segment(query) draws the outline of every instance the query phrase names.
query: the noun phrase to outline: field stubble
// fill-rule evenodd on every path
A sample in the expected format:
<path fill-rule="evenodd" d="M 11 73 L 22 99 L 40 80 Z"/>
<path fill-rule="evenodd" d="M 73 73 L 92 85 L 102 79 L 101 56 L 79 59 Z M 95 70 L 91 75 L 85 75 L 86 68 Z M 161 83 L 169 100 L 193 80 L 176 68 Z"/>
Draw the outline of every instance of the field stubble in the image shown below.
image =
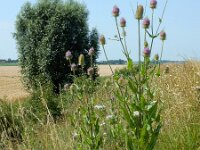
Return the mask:
<path fill-rule="evenodd" d="M 20 68 L 17 66 L 0 66 L 0 99 L 7 98 L 5 99 L 12 100 L 16 100 L 21 99 L 27 96 L 28 96 L 28 94 L 25 90 L 22 84 L 21 79 Z M 99 65 L 99 72 L 100 76 L 107 76 L 111 75 L 111 73 L 110 69 L 108 65 Z M 118 69 L 124 67 L 124 65 L 112 65 L 113 70 Z"/>

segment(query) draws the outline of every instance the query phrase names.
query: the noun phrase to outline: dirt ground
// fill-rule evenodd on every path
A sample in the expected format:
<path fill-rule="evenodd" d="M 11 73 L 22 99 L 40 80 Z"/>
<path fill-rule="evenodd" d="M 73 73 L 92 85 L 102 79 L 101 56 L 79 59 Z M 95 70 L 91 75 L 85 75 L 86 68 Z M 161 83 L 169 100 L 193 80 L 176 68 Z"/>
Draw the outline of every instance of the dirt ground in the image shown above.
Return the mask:
<path fill-rule="evenodd" d="M 8 100 L 13 100 L 20 99 L 27 96 L 28 94 L 23 87 L 22 82 L 21 84 L 21 79 L 20 68 L 16 66 L 0 66 L 0 99 L 4 99 L 5 98 Z M 110 69 L 108 65 L 99 65 L 99 72 L 100 76 L 107 76 L 111 75 L 111 73 Z M 112 65 L 112 68 L 113 70 L 118 69 L 123 67 L 123 65 Z"/>

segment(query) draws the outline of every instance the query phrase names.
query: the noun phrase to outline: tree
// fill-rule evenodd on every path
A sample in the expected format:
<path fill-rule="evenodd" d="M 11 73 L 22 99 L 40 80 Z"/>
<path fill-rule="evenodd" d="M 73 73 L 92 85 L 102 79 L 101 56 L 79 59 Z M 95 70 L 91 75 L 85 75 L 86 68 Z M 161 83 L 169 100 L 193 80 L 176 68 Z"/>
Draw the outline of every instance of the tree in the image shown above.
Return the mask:
<path fill-rule="evenodd" d="M 60 92 L 59 91 L 59 86 L 64 84 L 65 82 L 69 82 L 71 79 L 69 75 L 71 70 L 70 69 L 69 62 L 66 61 L 65 56 L 65 51 L 70 50 L 73 56 L 72 61 L 76 63 L 78 62 L 78 56 L 83 53 L 84 55 L 91 46 L 95 48 L 97 52 L 94 58 L 94 62 L 98 56 L 98 34 L 96 29 L 93 29 L 90 33 L 89 30 L 87 21 L 88 17 L 88 12 L 84 4 L 79 3 L 72 0 L 65 2 L 61 0 L 38 0 L 37 4 L 26 3 L 22 8 L 20 12 L 17 17 L 16 24 L 16 32 L 14 36 L 17 42 L 18 51 L 19 55 L 19 63 L 23 77 L 24 85 L 30 90 L 38 89 L 42 85 L 48 82 L 52 83 L 53 86 L 56 93 Z M 89 65 L 89 59 L 90 58 L 86 57 L 86 70 Z"/>

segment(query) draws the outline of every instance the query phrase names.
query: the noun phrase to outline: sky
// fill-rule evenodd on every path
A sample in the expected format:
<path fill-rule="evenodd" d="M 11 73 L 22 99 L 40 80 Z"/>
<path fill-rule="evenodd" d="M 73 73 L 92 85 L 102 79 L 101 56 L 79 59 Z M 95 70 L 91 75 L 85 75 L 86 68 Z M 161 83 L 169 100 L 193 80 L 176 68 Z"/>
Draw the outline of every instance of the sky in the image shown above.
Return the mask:
<path fill-rule="evenodd" d="M 200 45 L 199 47 L 200 39 L 200 0 L 191 0 L 193 1 L 185 0 L 168 0 L 167 8 L 164 17 L 160 30 L 164 29 L 167 34 L 167 41 L 166 39 L 163 55 L 163 59 L 168 60 L 182 60 L 193 59 L 200 60 Z M 108 40 L 116 35 L 116 29 L 114 19 L 111 12 L 114 5 L 117 5 L 120 9 L 120 15 L 119 19 L 122 17 L 126 18 L 127 22 L 127 28 L 126 26 L 127 36 L 127 42 L 128 48 L 131 52 L 131 56 L 134 60 L 138 60 L 137 29 L 137 21 L 135 20 L 133 12 L 136 10 L 137 4 L 141 4 L 145 5 L 145 0 L 76 0 L 86 4 L 87 8 L 89 11 L 89 16 L 88 23 L 90 28 L 95 27 L 98 29 L 99 33 L 105 35 L 107 41 L 106 48 L 107 54 L 110 59 L 125 59 L 121 51 L 121 46 L 118 41 Z M 18 56 L 16 43 L 12 35 L 15 31 L 15 25 L 16 17 L 24 3 L 28 1 L 34 3 L 38 0 L 7 0 L 1 2 L 0 11 L 0 59 L 17 59 Z M 155 17 L 154 24 L 157 29 L 158 18 L 161 17 L 162 11 L 164 7 L 165 0 L 157 0 L 158 2 L 157 8 L 155 11 Z M 152 55 L 157 53 L 159 54 L 161 50 L 161 41 L 157 39 L 154 46 L 152 51 Z M 151 18 L 151 9 L 149 9 L 149 0 L 147 0 L 147 12 L 145 16 Z M 102 50 L 98 60 L 106 60 L 104 55 Z M 142 36 L 144 31 L 142 29 Z"/>

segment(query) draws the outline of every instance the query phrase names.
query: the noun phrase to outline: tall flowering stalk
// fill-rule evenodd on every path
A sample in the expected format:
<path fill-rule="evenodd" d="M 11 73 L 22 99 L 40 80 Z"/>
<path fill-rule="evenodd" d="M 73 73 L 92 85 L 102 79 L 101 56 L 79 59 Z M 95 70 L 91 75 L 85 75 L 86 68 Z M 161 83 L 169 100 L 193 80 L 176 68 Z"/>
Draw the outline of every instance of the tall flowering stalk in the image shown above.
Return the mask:
<path fill-rule="evenodd" d="M 118 18 L 120 14 L 120 9 L 116 6 L 113 7 L 112 13 L 115 20 L 118 35 L 118 39 L 121 44 L 123 52 L 127 59 L 128 64 L 127 65 L 128 69 L 131 73 L 130 76 L 120 77 L 119 78 L 127 81 L 127 85 L 126 90 L 121 89 L 123 88 L 122 83 L 117 81 L 116 85 L 120 85 L 119 91 L 116 92 L 115 95 L 119 109 L 117 114 L 120 121 L 118 121 L 114 127 L 115 133 L 125 136 L 124 140 L 121 141 L 125 147 L 125 149 L 153 149 L 156 143 L 162 124 L 160 120 L 160 110 L 158 106 L 158 101 L 154 98 L 155 90 L 151 86 L 151 82 L 156 73 L 155 72 L 157 65 L 151 65 L 151 54 L 154 40 L 158 37 L 158 29 L 154 33 L 154 22 L 153 24 L 154 16 L 154 11 L 157 7 L 157 0 L 150 0 L 150 7 L 152 10 L 152 15 L 151 20 L 147 17 L 143 19 L 143 14 L 144 10 L 142 5 L 138 5 L 136 10 L 135 17 L 138 22 L 138 67 L 135 67 L 131 58 L 128 52 L 126 42 L 126 34 L 125 30 L 126 24 L 126 20 L 121 17 L 120 24 L 118 24 Z M 160 64 L 162 56 L 163 50 L 164 42 L 166 38 L 166 34 L 163 30 L 160 34 L 160 38 L 162 41 L 162 45 L 161 56 L 159 62 L 159 71 L 160 69 Z M 141 35 L 141 24 L 144 29 L 144 44 L 143 53 L 142 52 Z M 100 41 L 104 51 L 105 36 L 103 41 L 101 36 Z M 149 36 L 151 40 L 150 48 L 147 40 L 147 36 Z M 125 129 L 123 130 L 119 130 L 120 123 Z M 154 60 L 158 61 L 159 57 L 157 54 Z M 122 29 L 122 35 L 120 34 L 119 25 Z M 161 22 L 160 20 L 158 27 L 160 27 Z M 144 60 L 142 60 L 142 54 L 143 54 Z M 150 28 L 151 32 L 149 32 L 149 26 Z M 163 12 L 162 17 L 163 17 Z"/>

